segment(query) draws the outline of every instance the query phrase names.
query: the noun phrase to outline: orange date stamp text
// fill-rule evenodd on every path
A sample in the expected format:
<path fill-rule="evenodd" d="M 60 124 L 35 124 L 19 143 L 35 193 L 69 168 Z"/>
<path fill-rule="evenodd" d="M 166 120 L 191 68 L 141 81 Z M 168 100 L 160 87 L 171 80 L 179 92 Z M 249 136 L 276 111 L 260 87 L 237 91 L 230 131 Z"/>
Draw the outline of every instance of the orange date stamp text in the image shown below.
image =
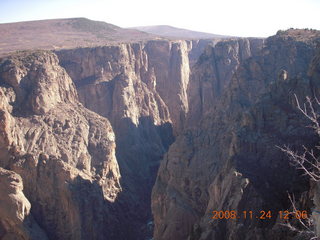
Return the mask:
<path fill-rule="evenodd" d="M 287 211 L 289 210 L 281 211 L 262 210 L 260 211 L 243 211 L 227 210 L 225 211 L 212 211 L 212 215 L 211 219 L 217 220 L 226 219 L 255 219 L 266 220 L 279 217 L 281 219 L 287 220 L 292 219 L 306 219 L 308 218 L 308 214 L 306 210 L 301 211 L 297 210 L 293 212 Z"/>

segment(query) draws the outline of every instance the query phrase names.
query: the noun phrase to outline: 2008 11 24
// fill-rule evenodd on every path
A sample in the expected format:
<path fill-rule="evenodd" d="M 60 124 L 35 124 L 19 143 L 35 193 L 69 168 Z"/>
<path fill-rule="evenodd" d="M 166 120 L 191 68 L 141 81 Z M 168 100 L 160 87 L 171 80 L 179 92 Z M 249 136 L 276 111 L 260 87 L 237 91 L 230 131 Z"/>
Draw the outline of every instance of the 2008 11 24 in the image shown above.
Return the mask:
<path fill-rule="evenodd" d="M 240 211 L 240 212 L 233 210 L 230 211 L 228 210 L 224 211 L 212 211 L 213 216 L 210 218 L 213 219 L 252 219 L 254 218 L 264 220 L 270 219 L 274 216 L 272 215 L 275 214 L 276 217 L 277 215 L 275 211 L 274 213 L 270 210 L 266 211 L 262 210 L 258 212 L 248 211 Z M 300 219 L 307 219 L 308 215 L 307 211 L 300 211 L 298 210 L 293 212 L 289 212 L 288 210 L 284 211 L 278 211 L 279 218 L 282 219 L 286 220 L 291 218 Z"/>

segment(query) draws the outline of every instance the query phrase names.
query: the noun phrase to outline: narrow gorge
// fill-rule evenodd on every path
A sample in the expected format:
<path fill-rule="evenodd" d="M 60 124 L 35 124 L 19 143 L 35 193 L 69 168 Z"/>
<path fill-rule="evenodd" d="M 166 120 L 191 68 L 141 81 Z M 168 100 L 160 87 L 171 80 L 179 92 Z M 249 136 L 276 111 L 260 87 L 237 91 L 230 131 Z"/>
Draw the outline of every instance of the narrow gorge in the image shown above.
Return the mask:
<path fill-rule="evenodd" d="M 42 239 L 179 240 L 197 240 L 306 239 L 305 233 L 290 232 L 278 215 L 269 220 L 251 219 L 212 219 L 212 211 L 253 211 L 270 210 L 275 213 L 292 208 L 287 193 L 294 193 L 298 207 L 311 213 L 319 207 L 312 200 L 317 193 L 307 177 L 290 164 L 288 157 L 276 146 L 288 145 L 300 151 L 302 145 L 314 147 L 319 139 L 312 129 L 305 128 L 310 122 L 296 109 L 295 94 L 302 103 L 306 96 L 320 97 L 320 31 L 289 29 L 266 39 L 254 38 L 238 38 L 183 40 L 151 39 L 92 46 L 43 50 L 27 50 L 8 54 L 0 58 L 0 239 L 38 240 Z"/>

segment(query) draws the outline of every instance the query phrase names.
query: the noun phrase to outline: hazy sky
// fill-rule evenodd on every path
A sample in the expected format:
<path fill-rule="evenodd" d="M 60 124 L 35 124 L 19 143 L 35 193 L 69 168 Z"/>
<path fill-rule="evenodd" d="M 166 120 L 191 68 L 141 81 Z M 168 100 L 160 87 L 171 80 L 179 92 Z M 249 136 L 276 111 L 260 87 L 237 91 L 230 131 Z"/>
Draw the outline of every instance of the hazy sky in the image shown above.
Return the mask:
<path fill-rule="evenodd" d="M 282 29 L 283 30 L 291 27 L 298 28 L 309 28 L 320 29 L 320 0 L 219 0 L 195 0 L 191 1 L 187 0 L 159 0 L 157 1 L 149 0 L 36 0 L 0 0 L 0 23 L 57 18 L 86 17 L 93 20 L 99 20 L 114 24 L 123 27 L 141 26 L 150 25 L 170 25 L 194 30 L 228 35 L 265 37 L 275 34 L 277 30 Z"/>

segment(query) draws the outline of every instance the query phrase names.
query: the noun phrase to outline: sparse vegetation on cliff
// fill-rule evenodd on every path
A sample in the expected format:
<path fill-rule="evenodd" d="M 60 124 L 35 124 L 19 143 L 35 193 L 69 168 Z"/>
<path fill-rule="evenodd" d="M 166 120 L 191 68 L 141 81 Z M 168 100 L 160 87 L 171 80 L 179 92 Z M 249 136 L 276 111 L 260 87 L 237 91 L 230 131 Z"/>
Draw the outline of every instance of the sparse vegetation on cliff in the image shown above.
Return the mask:
<path fill-rule="evenodd" d="M 313 199 L 317 199 L 320 192 L 317 192 L 317 188 L 319 187 L 320 177 L 320 157 L 319 155 L 320 145 L 316 145 L 313 149 L 309 149 L 303 145 L 303 151 L 299 152 L 292 150 L 289 146 L 279 148 L 290 157 L 289 158 L 292 165 L 303 172 L 310 180 L 314 182 L 313 186 L 313 190 L 314 194 Z M 289 219 L 285 225 L 290 228 L 289 229 L 302 235 L 310 236 L 310 239 L 318 239 L 320 236 L 319 228 L 318 230 L 317 227 L 320 223 L 318 216 L 320 212 L 318 210 L 320 207 L 318 200 L 314 200 L 313 216 L 310 215 L 306 220 L 300 219 L 292 223 Z M 320 102 L 316 97 L 312 99 L 310 97 L 306 97 L 306 102 L 302 106 L 295 94 L 296 103 L 299 110 L 311 123 L 308 127 L 312 128 L 320 138 L 320 116 L 319 112 Z M 294 196 L 288 195 L 292 206 L 293 211 L 297 211 L 296 202 Z"/>

